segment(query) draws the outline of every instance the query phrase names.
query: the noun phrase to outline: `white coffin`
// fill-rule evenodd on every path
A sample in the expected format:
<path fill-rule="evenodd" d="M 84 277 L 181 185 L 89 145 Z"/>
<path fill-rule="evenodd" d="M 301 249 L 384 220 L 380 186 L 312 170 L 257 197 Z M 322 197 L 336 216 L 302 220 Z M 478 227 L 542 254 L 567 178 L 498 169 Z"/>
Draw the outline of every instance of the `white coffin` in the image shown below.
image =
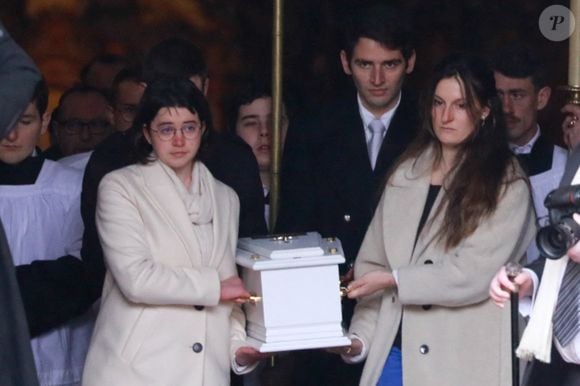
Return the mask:
<path fill-rule="evenodd" d="M 242 276 L 247 290 L 261 298 L 255 304 L 245 304 L 248 339 L 249 343 L 262 352 L 271 352 L 341 346 L 350 345 L 350 341 L 345 335 L 341 325 L 342 317 L 338 264 L 345 262 L 341 242 L 335 238 L 322 238 L 316 231 L 300 235 L 263 237 L 265 238 L 243 238 L 239 240 L 236 261 L 242 268 Z"/>

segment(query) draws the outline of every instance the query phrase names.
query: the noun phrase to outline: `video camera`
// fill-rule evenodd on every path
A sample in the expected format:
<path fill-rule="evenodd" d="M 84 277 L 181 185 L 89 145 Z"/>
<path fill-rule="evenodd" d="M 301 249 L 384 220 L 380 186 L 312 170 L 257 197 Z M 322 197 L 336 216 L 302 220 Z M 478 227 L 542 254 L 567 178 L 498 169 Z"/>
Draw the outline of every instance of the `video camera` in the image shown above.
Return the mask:
<path fill-rule="evenodd" d="M 567 250 L 580 240 L 580 225 L 572 218 L 573 214 L 580 211 L 580 185 L 572 185 L 553 190 L 547 196 L 544 202 L 545 207 L 548 208 L 550 224 L 540 229 L 537 234 L 536 241 L 538 247 L 541 254 L 547 258 L 554 259 L 558 259 L 566 254 Z"/>

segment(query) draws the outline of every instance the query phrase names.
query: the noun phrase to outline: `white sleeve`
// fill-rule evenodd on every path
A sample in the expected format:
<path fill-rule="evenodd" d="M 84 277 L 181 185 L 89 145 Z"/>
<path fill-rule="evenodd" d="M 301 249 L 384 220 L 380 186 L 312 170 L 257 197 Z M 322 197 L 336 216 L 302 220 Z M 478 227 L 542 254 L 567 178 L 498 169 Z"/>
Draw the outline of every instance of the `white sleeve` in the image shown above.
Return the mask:
<path fill-rule="evenodd" d="M 524 268 L 523 271 L 529 273 L 532 279 L 533 283 L 532 291 L 532 295 L 524 297 L 519 300 L 519 312 L 522 316 L 526 317 L 530 316 L 533 306 L 535 299 L 536 293 L 539 286 L 539 280 L 535 272 L 527 268 Z"/>

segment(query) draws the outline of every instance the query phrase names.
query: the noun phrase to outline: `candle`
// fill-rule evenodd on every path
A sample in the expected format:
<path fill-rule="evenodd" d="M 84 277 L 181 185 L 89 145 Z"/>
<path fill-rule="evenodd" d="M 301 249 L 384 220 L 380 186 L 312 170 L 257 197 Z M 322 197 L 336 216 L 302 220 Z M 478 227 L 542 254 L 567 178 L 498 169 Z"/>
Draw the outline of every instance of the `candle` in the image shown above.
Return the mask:
<path fill-rule="evenodd" d="M 568 78 L 568 82 L 570 86 L 580 87 L 580 0 L 571 0 L 570 3 L 572 13 L 575 19 L 575 27 L 569 39 L 569 57 Z M 569 24 L 572 28 L 572 23 Z"/>

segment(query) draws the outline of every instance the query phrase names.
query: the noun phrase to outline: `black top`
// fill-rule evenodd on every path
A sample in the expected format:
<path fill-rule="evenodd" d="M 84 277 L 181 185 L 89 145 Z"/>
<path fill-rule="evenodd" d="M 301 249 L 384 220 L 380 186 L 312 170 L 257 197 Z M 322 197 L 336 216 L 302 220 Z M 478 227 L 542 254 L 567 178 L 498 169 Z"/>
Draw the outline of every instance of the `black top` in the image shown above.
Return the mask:
<path fill-rule="evenodd" d="M 42 154 L 44 158 L 56 161 L 64 157 L 60 148 L 57 144 L 54 144 L 45 150 L 44 150 Z"/>
<path fill-rule="evenodd" d="M 427 220 L 437 196 L 440 190 L 441 185 L 430 185 L 429 188 L 424 208 L 418 227 L 415 239 L 415 244 Z M 396 337 L 393 343 L 393 347 L 401 348 L 401 326 L 402 322 L 400 322 Z"/>
<path fill-rule="evenodd" d="M 0 185 L 31 185 L 35 183 L 43 164 L 43 157 L 34 157 L 30 156 L 16 165 L 12 164 L 8 164 L 0 161 Z"/>
<path fill-rule="evenodd" d="M 526 154 L 518 154 L 517 157 L 528 176 L 533 176 L 547 171 L 552 168 L 554 146 L 547 138 L 542 135 L 540 135 L 533 146 L 530 153 Z"/>
<path fill-rule="evenodd" d="M 433 205 L 439 192 L 441 188 L 441 185 L 430 185 L 429 188 L 424 208 L 423 212 L 421 216 L 416 235 L 415 240 L 415 244 L 427 220 Z"/>

